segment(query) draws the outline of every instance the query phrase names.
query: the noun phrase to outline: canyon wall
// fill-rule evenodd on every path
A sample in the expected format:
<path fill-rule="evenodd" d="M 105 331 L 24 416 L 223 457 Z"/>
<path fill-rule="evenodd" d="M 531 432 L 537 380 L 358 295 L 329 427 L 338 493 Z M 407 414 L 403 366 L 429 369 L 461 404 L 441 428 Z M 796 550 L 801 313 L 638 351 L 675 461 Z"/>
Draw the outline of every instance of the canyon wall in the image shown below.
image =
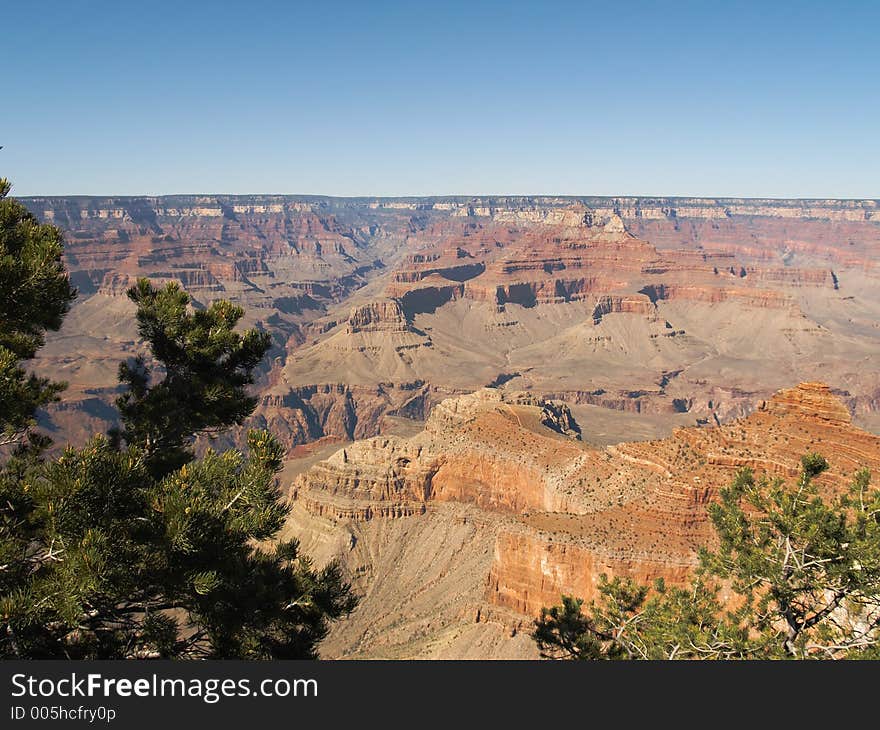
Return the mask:
<path fill-rule="evenodd" d="M 697 550 L 714 539 L 706 508 L 741 467 L 750 466 L 758 477 L 793 479 L 798 473 L 800 455 L 819 449 L 832 466 L 817 482 L 828 495 L 844 488 L 858 468 L 880 469 L 880 437 L 856 428 L 846 407 L 824 383 L 804 383 L 757 404 L 752 414 L 723 426 L 676 429 L 671 437 L 657 441 L 624 443 L 600 449 L 582 443 L 573 428 L 560 429 L 559 423 L 572 425 L 566 406 L 519 393 L 489 389 L 444 401 L 431 414 L 423 431 L 407 439 L 374 438 L 347 446 L 295 478 L 290 494 L 296 527 L 308 537 L 348 536 L 324 556 L 342 560 L 366 602 L 327 643 L 328 655 L 350 656 L 415 655 L 471 655 L 472 647 L 457 638 L 474 631 L 492 643 L 492 655 L 529 655 L 535 648 L 519 640 L 543 606 L 557 604 L 562 593 L 593 600 L 600 575 L 629 577 L 648 583 L 659 577 L 674 585 L 686 583 L 697 561 Z M 448 564 L 430 578 L 468 598 L 453 611 L 434 613 L 424 643 L 402 637 L 367 640 L 362 632 L 391 593 L 398 595 L 400 620 L 422 622 L 437 608 L 421 600 L 418 580 L 406 585 L 393 577 L 419 562 L 418 549 L 438 550 L 437 560 Z M 415 540 L 394 566 L 376 558 L 400 539 L 399 531 Z M 475 529 L 481 537 L 472 546 L 452 536 Z M 413 535 L 434 533 L 437 543 L 429 549 Z M 471 566 L 466 574 L 453 570 L 455 561 Z"/>
<path fill-rule="evenodd" d="M 349 439 L 387 433 L 394 416 L 423 420 L 442 398 L 492 384 L 635 415 L 688 415 L 693 423 L 715 423 L 736 417 L 786 383 L 821 378 L 831 384 L 864 423 L 876 422 L 880 382 L 860 364 L 876 354 L 880 305 L 876 256 L 880 243 L 876 201 L 528 197 L 388 199 L 256 195 L 119 198 L 30 198 L 23 200 L 37 215 L 60 225 L 66 233 L 66 263 L 81 294 L 61 332 L 50 337 L 35 366 L 70 382 L 63 407 L 52 407 L 40 420 L 60 441 L 78 441 L 112 424 L 117 362 L 141 352 L 125 292 L 138 276 L 180 281 L 199 307 L 222 296 L 245 306 L 246 324 L 270 331 L 274 347 L 257 377 L 260 402 L 252 423 L 277 429 L 289 450 L 322 438 Z"/>

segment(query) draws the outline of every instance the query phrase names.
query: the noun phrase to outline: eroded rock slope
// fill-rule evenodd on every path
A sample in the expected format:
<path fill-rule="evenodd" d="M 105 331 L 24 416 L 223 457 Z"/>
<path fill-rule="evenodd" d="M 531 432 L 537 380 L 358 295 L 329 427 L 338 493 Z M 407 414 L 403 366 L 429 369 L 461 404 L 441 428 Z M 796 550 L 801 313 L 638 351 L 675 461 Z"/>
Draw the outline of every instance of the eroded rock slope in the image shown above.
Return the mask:
<path fill-rule="evenodd" d="M 661 576 L 671 583 L 682 583 L 696 563 L 696 551 L 713 540 L 705 508 L 741 466 L 750 466 L 757 474 L 795 478 L 802 453 L 820 450 L 833 468 L 819 480 L 824 489 L 840 489 L 860 466 L 880 472 L 880 438 L 854 426 L 848 409 L 823 383 L 803 383 L 758 404 L 752 414 L 723 426 L 679 428 L 667 439 L 596 448 L 584 443 L 566 405 L 527 394 L 487 389 L 441 402 L 431 414 L 422 432 L 410 438 L 375 437 L 348 445 L 297 477 L 289 489 L 293 512 L 289 528 L 323 559 L 340 558 L 364 599 L 352 618 L 336 628 L 324 648 L 327 656 L 530 656 L 535 649 L 523 634 L 542 606 L 557 603 L 562 592 L 592 599 L 599 574 L 631 576 L 646 582 Z"/>

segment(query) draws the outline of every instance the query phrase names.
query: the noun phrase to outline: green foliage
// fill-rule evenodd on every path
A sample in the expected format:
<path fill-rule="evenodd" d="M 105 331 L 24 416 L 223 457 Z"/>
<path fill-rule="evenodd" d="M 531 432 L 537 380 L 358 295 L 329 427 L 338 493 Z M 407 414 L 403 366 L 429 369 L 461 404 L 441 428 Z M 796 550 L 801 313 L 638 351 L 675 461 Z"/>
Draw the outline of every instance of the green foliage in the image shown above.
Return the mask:
<path fill-rule="evenodd" d="M 651 593 L 646 586 L 619 577 L 609 580 L 603 574 L 598 585 L 599 599 L 590 603 L 586 615 L 582 610 L 582 601 L 564 596 L 562 606 L 544 608 L 532 634 L 544 658 L 567 659 L 637 659 L 648 660 L 698 658 L 746 658 L 749 652 L 748 629 L 740 612 L 723 613 L 716 586 L 697 579 L 687 588 L 667 587 L 662 579 L 655 582 Z"/>
<path fill-rule="evenodd" d="M 533 634 L 544 656 L 556 658 L 629 658 L 640 659 L 873 658 L 880 655 L 880 491 L 871 488 L 868 470 L 858 471 L 848 491 L 826 500 L 813 480 L 830 466 L 819 454 L 808 454 L 802 458 L 802 474 L 795 485 L 786 485 L 781 479 L 756 479 L 750 469 L 741 470 L 708 511 L 718 537 L 718 550 L 700 552 L 700 566 L 689 587 L 671 589 L 658 582 L 651 591 L 628 580 L 600 580 L 599 597 L 583 614 L 581 601 L 564 596 L 561 606 L 544 609 Z M 722 600 L 720 590 L 729 594 Z"/>
<path fill-rule="evenodd" d="M 132 446 L 119 452 L 104 437 L 97 437 L 82 450 L 68 449 L 59 459 L 30 469 L 23 480 L 4 483 L 6 496 L 13 495 L 18 509 L 1 513 L 8 519 L 23 519 L 28 525 L 28 540 L 3 541 L 5 562 L 15 570 L 0 572 L 0 615 L 6 623 L 6 635 L 0 638 L 0 655 L 32 657 L 113 658 L 150 656 L 177 657 L 305 658 L 314 656 L 317 643 L 327 633 L 328 621 L 350 611 L 355 603 L 335 566 L 316 572 L 293 540 L 255 549 L 255 544 L 275 536 L 288 511 L 281 502 L 274 473 L 280 468 L 281 446 L 266 432 L 250 432 L 248 458 L 233 449 L 221 454 L 212 452 L 157 481 L 150 478 L 143 452 Z"/>
<path fill-rule="evenodd" d="M 143 279 L 129 294 L 138 306 L 138 327 L 153 356 L 121 367 L 121 380 L 129 387 L 119 400 L 123 428 L 109 438 L 98 436 L 81 449 L 69 447 L 56 460 L 39 458 L 48 440 L 34 433 L 0 467 L 0 658 L 121 658 L 125 657 L 210 658 L 314 658 L 331 621 L 351 611 L 356 601 L 335 565 L 316 570 L 294 540 L 276 541 L 289 509 L 280 499 L 277 477 L 284 451 L 271 433 L 250 431 L 247 453 L 232 449 L 194 459 L 191 444 L 197 434 L 240 424 L 255 406 L 245 390 L 269 340 L 258 331 L 234 332 L 243 311 L 227 302 L 215 302 L 206 311 L 188 312 L 189 298 L 176 284 L 157 290 Z M 0 201 L 0 302 L 12 315 L 0 323 L 0 366 L 4 366 L 0 418 L 7 434 L 28 424 L 35 408 L 55 395 L 60 387 L 47 381 L 5 377 L 36 352 L 45 330 L 58 327 L 73 295 L 60 262 L 60 235 L 55 228 L 39 226 L 22 207 L 5 200 Z M 32 275 L 35 289 L 20 280 Z M 154 369 L 165 376 L 153 383 Z"/>
<path fill-rule="evenodd" d="M 46 330 L 57 330 L 76 293 L 70 284 L 61 260 L 63 245 L 62 234 L 58 228 L 40 223 L 22 204 L 8 197 L 10 183 L 0 178 L 0 446 L 20 443 L 33 423 L 33 415 L 37 408 L 55 400 L 65 385 L 27 373 L 21 364 L 33 357 L 43 343 Z"/>
<path fill-rule="evenodd" d="M 880 607 L 880 492 L 870 489 L 870 474 L 865 470 L 858 471 L 848 491 L 829 500 L 824 499 L 813 479 L 828 468 L 827 462 L 815 453 L 802 458 L 803 471 L 794 489 L 777 480 L 756 480 L 749 469 L 742 470 L 730 487 L 722 491 L 720 501 L 710 507 L 710 514 L 721 544 L 717 552 L 702 551 L 701 561 L 705 569 L 725 580 L 753 606 L 752 618 L 756 631 L 769 636 L 791 657 L 852 655 L 876 643 Z"/>
<path fill-rule="evenodd" d="M 149 364 L 144 356 L 119 366 L 119 379 L 127 389 L 117 400 L 123 428 L 110 434 L 115 442 L 123 441 L 143 449 L 150 472 L 159 478 L 194 458 L 191 443 L 197 434 L 225 429 L 242 422 L 253 410 L 257 400 L 246 393 L 245 387 L 253 382 L 253 372 L 270 346 L 270 335 L 254 329 L 239 334 L 234 329 L 243 315 L 243 309 L 224 300 L 216 301 L 205 310 L 189 311 L 190 297 L 175 281 L 158 290 L 146 279 L 141 279 L 127 294 L 137 306 L 138 332 L 151 348 L 154 364 Z M 154 382 L 155 370 L 163 372 L 162 380 Z"/>
<path fill-rule="evenodd" d="M 599 659 L 604 657 L 608 645 L 613 637 L 606 629 L 610 627 L 599 628 L 593 615 L 582 613 L 583 600 L 563 594 L 561 605 L 542 608 L 541 617 L 536 623 L 533 637 L 546 657 L 564 656 L 574 659 Z M 611 652 L 616 651 L 616 647 L 611 647 Z M 590 608 L 596 608 L 593 603 Z M 606 580 L 604 574 L 601 579 Z"/>

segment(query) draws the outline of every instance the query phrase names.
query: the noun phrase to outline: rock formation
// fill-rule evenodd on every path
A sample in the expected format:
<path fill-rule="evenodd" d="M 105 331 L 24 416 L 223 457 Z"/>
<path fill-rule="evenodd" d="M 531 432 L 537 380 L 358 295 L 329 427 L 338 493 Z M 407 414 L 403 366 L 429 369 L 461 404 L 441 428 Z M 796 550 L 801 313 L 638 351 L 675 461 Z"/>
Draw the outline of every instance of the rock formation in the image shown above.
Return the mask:
<path fill-rule="evenodd" d="M 818 482 L 824 490 L 841 490 L 858 467 L 880 470 L 880 438 L 855 427 L 843 402 L 824 384 L 806 383 L 777 393 L 748 416 L 714 428 L 677 428 L 671 437 L 657 441 L 624 443 L 600 449 L 579 442 L 568 408 L 527 394 L 486 389 L 444 401 L 435 407 L 422 432 L 410 438 L 378 437 L 348 445 L 296 478 L 290 491 L 295 529 L 311 544 L 336 545 L 324 555 L 340 558 L 366 598 L 350 621 L 332 634 L 326 648 L 328 655 L 379 656 L 474 655 L 457 637 L 478 634 L 493 647 L 489 656 L 528 655 L 534 648 L 514 638 L 544 606 L 556 603 L 563 592 L 594 599 L 599 574 L 622 575 L 648 582 L 660 576 L 672 584 L 685 582 L 696 561 L 696 550 L 714 538 L 705 507 L 743 466 L 750 466 L 759 476 L 795 478 L 802 453 L 819 450 L 833 466 Z M 370 639 L 367 627 L 394 612 L 402 622 L 425 621 L 435 607 L 423 602 L 416 576 L 420 549 L 436 550 L 440 562 L 456 559 L 471 566 L 468 575 L 431 574 L 431 580 L 469 597 L 467 603 L 433 616 L 427 644 L 397 631 Z M 436 533 L 433 546 L 415 541 L 406 549 L 395 548 L 395 565 L 385 563 L 382 554 L 405 534 Z M 413 584 L 395 583 L 395 572 L 412 577 Z M 481 537 L 471 545 L 467 526 L 475 526 Z M 400 602 L 393 607 L 385 604 L 392 594 Z"/>
<path fill-rule="evenodd" d="M 92 401 L 112 402 L 117 361 L 140 352 L 125 292 L 138 275 L 182 282 L 200 306 L 219 296 L 234 299 L 246 308 L 248 321 L 271 331 L 275 345 L 257 386 L 263 395 L 254 422 L 278 428 L 290 448 L 325 438 L 349 439 L 388 432 L 388 415 L 423 419 L 440 399 L 493 383 L 567 401 L 572 407 L 597 406 L 635 415 L 687 415 L 690 423 L 723 421 L 741 414 L 787 382 L 823 378 L 844 394 L 863 423 L 880 423 L 876 394 L 880 383 L 858 363 L 876 354 L 880 300 L 875 261 L 880 232 L 876 201 L 798 201 L 616 198 L 469 198 L 374 200 L 276 196 L 175 196 L 160 198 L 34 198 L 24 201 L 40 216 L 60 224 L 67 232 L 67 264 L 81 295 L 63 328 L 41 353 L 41 362 L 70 382 L 65 404 L 43 419 L 61 442 L 110 426 L 111 408 L 97 409 Z"/>

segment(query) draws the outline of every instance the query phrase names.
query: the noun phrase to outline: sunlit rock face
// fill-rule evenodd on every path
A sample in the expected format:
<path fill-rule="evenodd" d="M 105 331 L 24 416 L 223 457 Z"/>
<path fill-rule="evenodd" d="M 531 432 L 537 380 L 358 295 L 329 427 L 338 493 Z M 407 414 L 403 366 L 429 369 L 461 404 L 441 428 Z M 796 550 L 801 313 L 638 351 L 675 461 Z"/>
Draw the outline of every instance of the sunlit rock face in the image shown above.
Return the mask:
<path fill-rule="evenodd" d="M 822 383 L 802 383 L 757 404 L 751 415 L 721 426 L 677 428 L 669 438 L 596 448 L 579 440 L 579 428 L 565 406 L 522 393 L 487 389 L 445 400 L 435 407 L 423 430 L 410 438 L 378 437 L 349 444 L 296 477 L 291 487 L 292 525 L 309 543 L 333 547 L 324 554 L 342 561 L 365 600 L 349 621 L 332 634 L 325 651 L 334 656 L 530 656 L 535 648 L 516 639 L 542 607 L 557 603 L 562 593 L 593 600 L 601 574 L 683 585 L 696 564 L 698 549 L 714 540 L 706 508 L 741 467 L 750 466 L 758 476 L 796 478 L 802 454 L 819 449 L 832 467 L 816 481 L 828 495 L 842 490 L 858 468 L 880 469 L 880 437 L 855 427 L 844 402 Z M 439 608 L 425 597 L 435 585 L 459 598 Z M 399 627 L 423 624 L 430 640 L 422 643 Z M 370 626 L 387 621 L 396 624 L 390 633 L 371 634 Z M 476 645 L 457 641 L 463 634 L 480 638 Z M 426 550 L 433 557 L 430 566 L 423 563 Z"/>
<path fill-rule="evenodd" d="M 273 335 L 273 348 L 255 386 L 261 397 L 253 423 L 278 429 L 290 450 L 323 438 L 348 439 L 387 433 L 398 417 L 423 420 L 443 398 L 491 384 L 564 401 L 573 407 L 597 406 L 632 416 L 665 417 L 673 424 L 720 423 L 748 412 L 754 403 L 795 382 L 821 380 L 840 393 L 859 424 L 880 426 L 880 388 L 875 369 L 863 365 L 877 354 L 880 295 L 878 261 L 880 222 L 877 201 L 509 197 L 487 198 L 347 199 L 257 195 L 138 198 L 31 198 L 24 201 L 37 214 L 66 230 L 66 262 L 81 293 L 61 332 L 52 336 L 34 365 L 70 382 L 64 404 L 42 418 L 58 442 L 79 441 L 111 424 L 118 361 L 141 351 L 125 292 L 138 276 L 180 281 L 200 307 L 221 296 L 246 307 L 246 325 L 263 327 Z M 627 436 L 623 426 L 604 438 Z"/>

